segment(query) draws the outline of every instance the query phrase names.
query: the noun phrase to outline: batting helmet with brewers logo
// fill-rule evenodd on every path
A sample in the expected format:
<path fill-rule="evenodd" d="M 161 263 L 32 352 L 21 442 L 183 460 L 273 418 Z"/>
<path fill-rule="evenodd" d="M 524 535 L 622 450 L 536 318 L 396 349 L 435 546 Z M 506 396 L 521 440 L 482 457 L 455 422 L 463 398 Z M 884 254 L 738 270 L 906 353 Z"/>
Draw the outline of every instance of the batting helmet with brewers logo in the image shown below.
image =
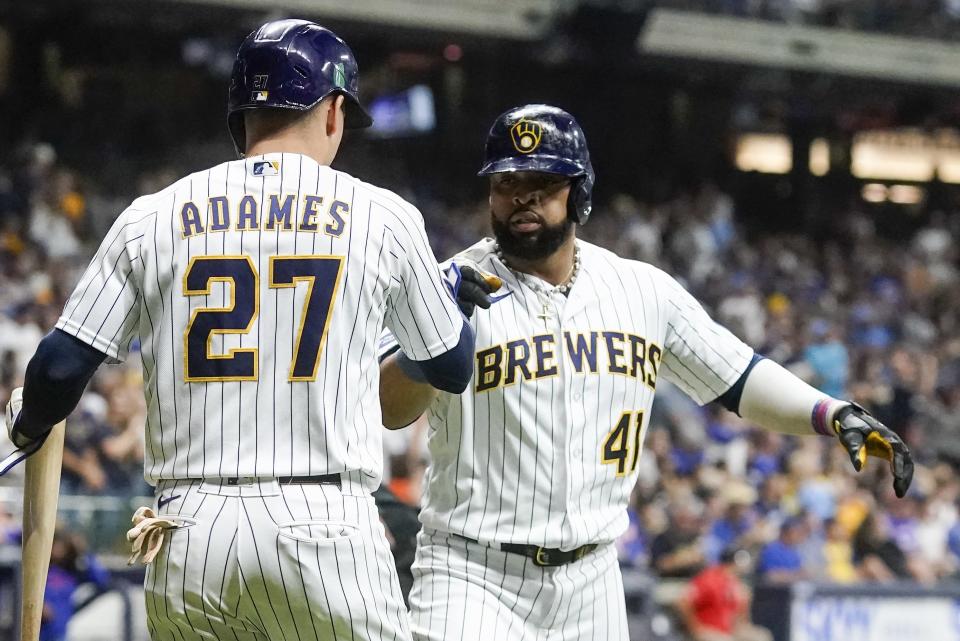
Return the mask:
<path fill-rule="evenodd" d="M 571 218 L 581 225 L 587 222 L 592 209 L 591 196 L 595 178 L 584 134 L 575 118 L 564 110 L 549 105 L 535 104 L 511 109 L 500 115 L 491 128 L 486 141 L 484 163 L 479 172 L 480 176 L 513 171 L 533 171 L 569 176 L 572 180 L 568 209 Z"/>
<path fill-rule="evenodd" d="M 228 127 L 238 153 L 242 156 L 246 145 L 243 111 L 261 108 L 274 108 L 304 111 L 309 110 L 331 94 L 345 95 L 345 128 L 363 128 L 372 125 L 372 119 L 360 105 L 358 90 L 358 67 L 352 51 L 344 41 L 331 31 L 315 23 L 306 20 L 286 19 L 266 23 L 247 37 L 239 48 L 233 69 L 228 98 Z"/>

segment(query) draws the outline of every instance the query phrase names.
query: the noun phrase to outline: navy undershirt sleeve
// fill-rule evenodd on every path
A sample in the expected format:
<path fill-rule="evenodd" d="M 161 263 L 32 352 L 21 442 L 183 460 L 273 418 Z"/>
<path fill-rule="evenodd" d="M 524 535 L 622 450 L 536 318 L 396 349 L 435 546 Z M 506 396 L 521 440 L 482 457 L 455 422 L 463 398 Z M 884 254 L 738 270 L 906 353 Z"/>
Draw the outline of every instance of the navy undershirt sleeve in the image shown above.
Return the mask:
<path fill-rule="evenodd" d="M 753 357 L 744 371 L 735 383 L 723 394 L 716 399 L 723 407 L 739 415 L 739 407 L 741 398 L 747 377 L 756 364 L 764 358 L 758 354 L 754 353 Z"/>
<path fill-rule="evenodd" d="M 424 378 L 434 387 L 440 390 L 456 394 L 462 393 L 468 386 L 473 373 L 473 356 L 475 345 L 475 336 L 471 325 L 465 321 L 462 327 L 458 344 L 450 350 L 431 359 L 420 361 L 409 361 L 417 366 L 422 373 Z"/>
<path fill-rule="evenodd" d="M 57 423 L 67 417 L 77 405 L 86 386 L 96 370 L 105 359 L 106 355 L 64 331 L 55 329 L 43 339 L 27 366 L 23 391 L 23 405 L 15 427 L 16 431 L 31 439 L 41 438 Z"/>

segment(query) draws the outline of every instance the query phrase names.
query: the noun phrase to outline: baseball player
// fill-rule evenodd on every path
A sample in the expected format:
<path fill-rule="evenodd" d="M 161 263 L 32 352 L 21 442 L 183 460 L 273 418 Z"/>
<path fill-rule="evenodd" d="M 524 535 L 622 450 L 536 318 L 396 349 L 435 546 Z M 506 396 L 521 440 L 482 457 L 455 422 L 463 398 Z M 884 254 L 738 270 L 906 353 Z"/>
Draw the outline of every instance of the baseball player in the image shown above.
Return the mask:
<path fill-rule="evenodd" d="M 154 640 L 307 640 L 409 639 L 409 627 L 392 557 L 370 492 L 378 486 L 382 468 L 376 339 L 386 326 L 432 385 L 454 395 L 464 390 L 472 373 L 473 333 L 443 281 L 417 209 L 394 194 L 330 168 L 345 129 L 369 126 L 371 120 L 358 101 L 358 68 L 350 48 L 331 31 L 305 20 L 268 22 L 245 39 L 238 52 L 229 92 L 228 125 L 241 158 L 188 176 L 157 193 L 136 199 L 116 222 L 66 305 L 55 331 L 46 337 L 28 366 L 25 386 L 7 410 L 13 440 L 28 453 L 51 425 L 68 415 L 99 362 L 124 360 L 132 338 L 139 337 L 147 404 L 145 477 L 158 488 L 156 505 L 138 510 L 129 538 L 148 562 L 145 584 L 149 631 Z"/>
<path fill-rule="evenodd" d="M 480 175 L 488 177 L 493 238 L 483 240 L 454 257 L 463 281 L 457 296 L 467 314 L 479 305 L 471 320 L 477 336 L 471 389 L 461 394 L 434 391 L 406 349 L 382 342 L 381 397 L 386 427 L 398 428 L 428 409 L 431 462 L 427 475 L 410 604 L 415 639 L 516 640 L 628 639 L 624 593 L 613 542 L 629 525 L 626 512 L 657 383 L 664 376 L 700 403 L 717 401 L 755 423 L 784 433 L 838 436 L 859 471 L 869 454 L 890 460 L 897 496 L 905 494 L 914 470 L 909 452 L 897 436 L 856 405 L 825 396 L 754 351 L 712 320 L 697 301 L 672 278 L 649 264 L 628 260 L 576 238 L 575 229 L 589 220 L 594 175 L 583 133 L 572 115 L 549 105 L 529 105 L 502 113 L 490 131 Z M 504 283 L 492 306 L 486 274 L 498 277 Z"/>

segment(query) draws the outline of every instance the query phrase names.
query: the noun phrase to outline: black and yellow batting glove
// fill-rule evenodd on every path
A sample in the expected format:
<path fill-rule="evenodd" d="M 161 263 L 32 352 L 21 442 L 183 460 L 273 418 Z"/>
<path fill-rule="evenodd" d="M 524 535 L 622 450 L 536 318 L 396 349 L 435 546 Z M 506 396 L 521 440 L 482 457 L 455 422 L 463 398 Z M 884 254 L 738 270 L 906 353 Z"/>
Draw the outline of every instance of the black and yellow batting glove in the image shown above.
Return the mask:
<path fill-rule="evenodd" d="M 856 470 L 861 471 L 866 464 L 868 455 L 889 461 L 894 480 L 893 487 L 898 498 L 902 498 L 906 493 L 912 481 L 914 466 L 909 449 L 898 435 L 880 422 L 859 405 L 852 403 L 838 410 L 833 420 L 833 427 L 841 443 L 847 451 Z"/>

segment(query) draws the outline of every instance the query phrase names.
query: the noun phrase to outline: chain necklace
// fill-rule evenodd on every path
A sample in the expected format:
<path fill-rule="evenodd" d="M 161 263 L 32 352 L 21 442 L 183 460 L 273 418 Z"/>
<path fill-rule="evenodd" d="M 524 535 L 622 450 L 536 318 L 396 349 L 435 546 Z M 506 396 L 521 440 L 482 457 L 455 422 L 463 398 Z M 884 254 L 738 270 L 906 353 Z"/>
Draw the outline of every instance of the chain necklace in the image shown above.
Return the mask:
<path fill-rule="evenodd" d="M 521 277 L 529 286 L 540 294 L 549 295 L 555 292 L 567 296 L 578 277 L 581 265 L 580 250 L 579 245 L 575 245 L 575 252 L 573 265 L 570 273 L 568 277 L 563 283 L 549 288 L 545 288 L 537 282 L 529 278 L 528 275 L 513 268 L 506 261 L 502 250 L 498 243 L 493 247 L 495 252 L 500 261 L 514 273 Z"/>

